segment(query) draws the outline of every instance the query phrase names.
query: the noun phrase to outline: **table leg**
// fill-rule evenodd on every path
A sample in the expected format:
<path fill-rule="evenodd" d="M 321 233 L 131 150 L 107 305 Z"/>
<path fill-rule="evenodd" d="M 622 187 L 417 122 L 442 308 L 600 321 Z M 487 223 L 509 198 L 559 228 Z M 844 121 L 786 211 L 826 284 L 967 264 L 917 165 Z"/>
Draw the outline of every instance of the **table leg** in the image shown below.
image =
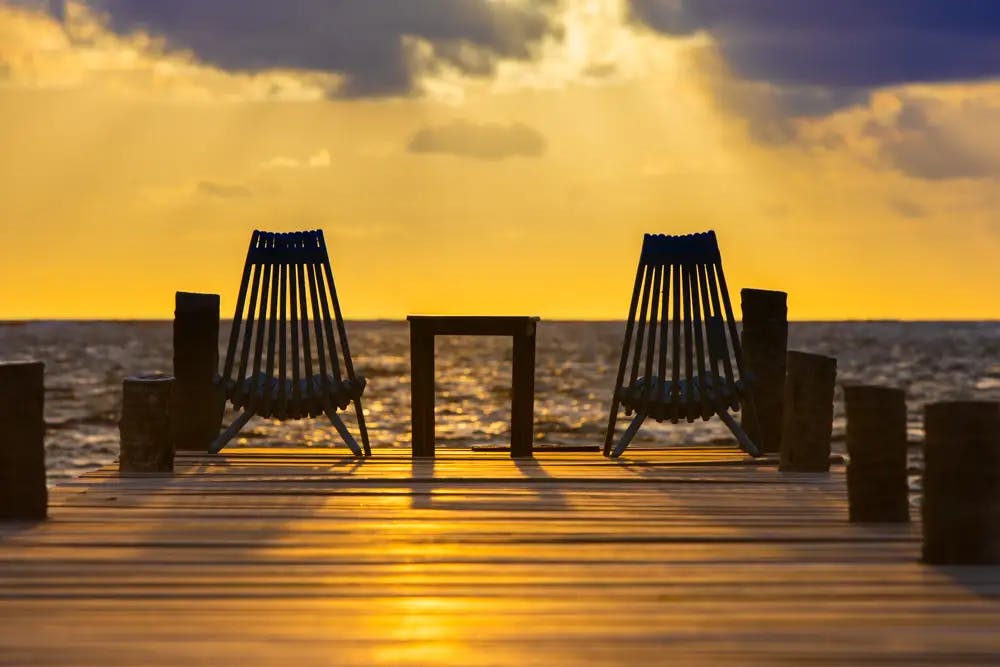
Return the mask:
<path fill-rule="evenodd" d="M 435 444 L 434 405 L 434 336 L 423 332 L 415 331 L 411 328 L 410 342 L 411 346 L 411 401 L 412 457 L 433 457 Z"/>
<path fill-rule="evenodd" d="M 533 326 L 529 333 L 515 336 L 513 340 L 511 430 L 511 458 L 530 458 L 533 454 L 533 424 L 535 353 L 536 339 Z"/>

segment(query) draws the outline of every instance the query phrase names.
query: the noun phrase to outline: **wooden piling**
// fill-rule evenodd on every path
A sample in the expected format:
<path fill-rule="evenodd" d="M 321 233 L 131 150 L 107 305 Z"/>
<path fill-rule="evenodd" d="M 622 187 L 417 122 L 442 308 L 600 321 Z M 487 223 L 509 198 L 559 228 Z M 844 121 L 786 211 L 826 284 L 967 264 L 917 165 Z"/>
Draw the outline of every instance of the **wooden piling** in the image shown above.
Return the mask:
<path fill-rule="evenodd" d="M 787 296 L 786 292 L 758 289 L 741 289 L 742 322 L 741 344 L 746 368 L 753 376 L 749 394 L 752 400 L 744 400 L 741 413 L 742 426 L 752 440 L 763 453 L 776 453 L 780 451 L 783 399 L 786 365 L 788 329 L 787 312 Z"/>
<path fill-rule="evenodd" d="M 120 448 L 119 469 L 121 473 L 136 472 L 173 472 L 174 450 L 170 424 L 170 412 L 173 401 L 174 378 L 166 375 L 148 375 L 126 378 L 123 383 L 122 413 L 120 423 Z"/>
<path fill-rule="evenodd" d="M 832 432 L 833 402 L 836 373 L 836 359 L 828 356 L 795 351 L 787 353 L 779 469 L 783 471 L 798 472 L 825 472 L 829 470 L 830 445 Z"/>
<path fill-rule="evenodd" d="M 904 390 L 895 388 L 866 385 L 844 386 L 847 422 L 846 441 L 850 461 L 847 470 L 850 522 L 909 522 L 907 474 L 907 416 Z"/>
<path fill-rule="evenodd" d="M 44 454 L 44 364 L 40 362 L 0 362 L 0 519 L 37 520 L 47 518 L 47 493 Z"/>
<path fill-rule="evenodd" d="M 923 522 L 923 561 L 934 564 L 1000 564 L 1000 402 L 978 401 L 954 401 L 930 404 L 925 407 L 925 453 L 922 514 Z"/>
<path fill-rule="evenodd" d="M 222 387 L 215 382 L 219 360 L 218 347 L 220 312 L 219 295 L 177 292 L 173 330 L 174 358 L 174 404 L 171 412 L 178 417 L 172 420 L 173 438 L 175 450 L 207 451 L 219 433 L 224 403 Z"/>

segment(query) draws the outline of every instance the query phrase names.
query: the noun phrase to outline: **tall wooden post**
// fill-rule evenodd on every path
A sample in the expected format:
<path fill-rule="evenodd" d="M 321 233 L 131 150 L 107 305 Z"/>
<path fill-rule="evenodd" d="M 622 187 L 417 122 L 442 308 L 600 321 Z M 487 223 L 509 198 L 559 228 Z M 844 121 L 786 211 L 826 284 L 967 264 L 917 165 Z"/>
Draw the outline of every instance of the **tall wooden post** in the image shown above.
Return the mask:
<path fill-rule="evenodd" d="M 824 472 L 829 470 L 830 445 L 832 433 L 833 406 L 836 372 L 836 358 L 802 352 L 792 351 L 787 354 L 787 370 L 785 383 L 780 458 L 779 470 L 802 472 Z"/>
<path fill-rule="evenodd" d="M 844 387 L 847 420 L 846 443 L 850 461 L 847 470 L 850 522 L 909 522 L 909 511 L 907 477 L 907 416 L 904 390 L 878 386 L 855 385 Z"/>
<path fill-rule="evenodd" d="M 123 385 L 122 413 L 120 423 L 120 446 L 119 469 L 121 473 L 138 472 L 172 472 L 175 452 L 171 435 L 171 409 L 174 378 L 164 375 L 151 375 L 125 378 Z"/>
<path fill-rule="evenodd" d="M 173 330 L 175 387 L 173 412 L 177 417 L 172 423 L 174 445 L 177 450 L 207 451 L 219 433 L 224 403 L 222 388 L 215 383 L 219 360 L 218 347 L 220 312 L 219 295 L 177 292 Z"/>
<path fill-rule="evenodd" d="M 742 325 L 741 343 L 746 370 L 752 374 L 753 381 L 749 391 L 753 401 L 744 401 L 741 412 L 742 426 L 750 438 L 763 453 L 776 453 L 780 451 L 784 384 L 785 380 L 788 331 L 787 308 L 787 296 L 786 292 L 755 289 L 741 289 Z"/>
<path fill-rule="evenodd" d="M 47 494 L 44 453 L 44 364 L 40 362 L 0 362 L 0 519 L 37 520 L 47 518 Z"/>
<path fill-rule="evenodd" d="M 925 407 L 925 452 L 922 513 L 923 523 L 923 561 L 934 564 L 1000 564 L 1000 402 L 976 401 L 956 401 L 931 404 Z"/>

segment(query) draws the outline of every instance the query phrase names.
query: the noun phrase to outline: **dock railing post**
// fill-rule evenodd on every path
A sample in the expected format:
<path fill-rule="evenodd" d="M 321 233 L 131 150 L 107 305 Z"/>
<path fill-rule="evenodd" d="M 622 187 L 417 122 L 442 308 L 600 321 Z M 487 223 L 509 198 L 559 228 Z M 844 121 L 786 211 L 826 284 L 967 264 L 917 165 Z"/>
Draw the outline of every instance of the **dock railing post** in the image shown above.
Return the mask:
<path fill-rule="evenodd" d="M 829 470 L 830 447 L 832 432 L 833 406 L 837 360 L 823 355 L 794 351 L 787 354 L 779 470 L 793 472 L 825 472 Z"/>
<path fill-rule="evenodd" d="M 902 389 L 868 385 L 844 386 L 847 424 L 846 429 L 846 442 L 849 458 L 847 473 L 850 522 L 909 522 L 909 512 L 907 476 L 907 418 L 905 393 Z"/>
<path fill-rule="evenodd" d="M 177 292 L 173 328 L 173 364 L 175 381 L 173 413 L 178 417 L 172 420 L 173 437 L 175 449 L 206 452 L 220 432 L 224 402 L 223 388 L 215 383 L 219 360 L 218 346 L 220 315 L 220 295 Z"/>
<path fill-rule="evenodd" d="M 749 392 L 753 401 L 743 401 L 741 412 L 741 423 L 749 438 L 758 446 L 762 453 L 776 453 L 780 451 L 784 384 L 785 380 L 788 331 L 787 306 L 787 292 L 746 288 L 741 290 L 742 325 L 741 344 L 746 370 L 753 376 Z"/>
<path fill-rule="evenodd" d="M 27 520 L 41 520 L 47 517 L 47 495 L 44 447 L 44 364 L 40 362 L 0 362 L 0 519 Z"/>
<path fill-rule="evenodd" d="M 922 518 L 923 522 L 923 561 L 932 564 L 1000 564 L 1000 402 L 982 401 L 951 401 L 926 405 L 924 414 L 925 434 Z"/>
<path fill-rule="evenodd" d="M 174 445 L 171 432 L 171 410 L 173 399 L 174 378 L 166 375 L 146 375 L 126 378 L 123 382 L 122 412 L 120 423 L 120 446 L 119 469 L 120 473 L 157 473 L 172 472 L 174 463 Z"/>

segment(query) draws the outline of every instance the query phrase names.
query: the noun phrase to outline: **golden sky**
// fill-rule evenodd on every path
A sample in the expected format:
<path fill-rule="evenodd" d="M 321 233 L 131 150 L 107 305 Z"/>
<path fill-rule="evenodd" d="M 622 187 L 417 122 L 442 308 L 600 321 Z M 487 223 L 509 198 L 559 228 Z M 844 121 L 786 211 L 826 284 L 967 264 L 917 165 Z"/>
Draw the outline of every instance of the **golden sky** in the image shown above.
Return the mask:
<path fill-rule="evenodd" d="M 187 34 L 159 34 L 153 16 L 129 24 L 129 1 L 110 2 L 103 9 L 72 2 L 52 13 L 32 2 L 0 2 L 0 267 L 0 318 L 170 318 L 175 290 L 219 292 L 225 316 L 232 308 L 251 230 L 324 229 L 347 318 L 402 318 L 408 313 L 537 314 L 545 318 L 620 319 L 626 314 L 642 232 L 683 233 L 716 229 L 730 286 L 786 289 L 793 319 L 896 318 L 1000 318 L 1000 81 L 994 72 L 847 82 L 774 77 L 734 56 L 736 27 L 682 30 L 641 12 L 657 0 L 545 0 L 528 19 L 489 14 L 489 39 L 427 36 L 386 34 L 405 48 L 406 77 L 390 81 L 346 51 L 325 69 L 287 57 L 234 65 L 239 49 L 211 49 Z M 476 0 L 490 11 L 515 11 L 516 0 Z"/>

